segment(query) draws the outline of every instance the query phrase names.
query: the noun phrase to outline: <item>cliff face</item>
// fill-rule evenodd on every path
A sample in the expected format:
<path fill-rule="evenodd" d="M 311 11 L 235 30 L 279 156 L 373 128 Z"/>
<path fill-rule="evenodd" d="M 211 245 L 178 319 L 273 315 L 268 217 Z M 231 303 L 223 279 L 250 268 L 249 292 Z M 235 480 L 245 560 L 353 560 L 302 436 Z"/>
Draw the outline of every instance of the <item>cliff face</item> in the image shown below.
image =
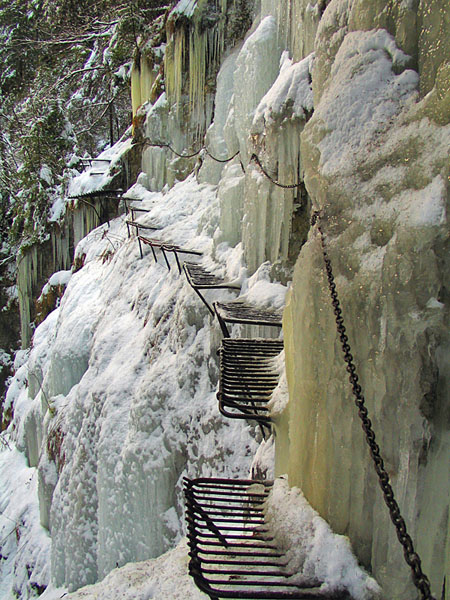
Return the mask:
<path fill-rule="evenodd" d="M 388 597 L 407 598 L 412 592 L 409 574 L 379 489 L 352 397 L 336 331 L 317 228 L 308 232 L 311 211 L 320 211 L 326 246 L 331 260 L 353 354 L 377 436 L 399 502 L 435 590 L 442 590 L 448 556 L 448 416 L 446 368 L 448 360 L 447 311 L 447 229 L 449 121 L 448 32 L 449 7 L 443 2 L 377 2 L 337 0 L 330 2 L 264 2 L 244 43 L 229 52 L 218 75 L 214 119 L 205 139 L 209 153 L 222 159 L 240 154 L 223 168 L 206 155 L 199 173 L 200 180 L 217 183 L 220 203 L 220 240 L 241 244 L 250 273 L 265 260 L 271 260 L 273 276 L 289 280 L 289 268 L 308 235 L 296 262 L 284 323 L 290 403 L 276 419 L 277 473 L 288 472 L 291 484 L 300 485 L 315 508 L 330 521 L 336 530 L 350 535 L 361 561 L 376 574 Z M 293 189 L 279 188 L 261 173 L 261 164 L 269 177 L 285 184 L 300 183 Z M 251 159 L 254 152 L 261 161 L 259 167 Z M 281 54 L 285 48 L 296 64 Z"/>
<path fill-rule="evenodd" d="M 331 305 L 318 229 L 309 225 L 316 210 L 333 270 L 352 351 L 373 425 L 401 509 L 438 597 L 448 565 L 448 364 L 446 215 L 450 129 L 448 38 L 449 9 L 444 0 L 385 2 L 374 0 L 262 0 L 258 2 L 181 0 L 167 19 L 167 47 L 152 48 L 152 66 L 146 53 L 134 66 L 133 99 L 135 140 L 142 149 L 142 172 L 131 193 L 151 211 L 145 218 L 161 227 L 158 236 L 203 251 L 205 264 L 239 283 L 262 304 L 277 304 L 282 286 L 268 283 L 269 279 L 291 284 L 283 320 L 289 401 L 275 403 L 275 474 L 285 473 L 336 531 L 348 535 L 358 557 L 382 585 L 385 598 L 400 600 L 413 597 L 414 588 L 380 492 L 351 395 Z M 60 307 L 38 328 L 28 362 L 19 370 L 7 400 L 16 409 L 11 437 L 39 472 L 40 523 L 51 532 L 52 580 L 73 590 L 105 575 L 117 565 L 158 555 L 173 545 L 182 532 L 180 492 L 182 475 L 247 475 L 259 438 L 253 427 L 219 418 L 215 401 L 217 329 L 172 269 L 169 274 L 147 254 L 140 262 L 136 240 L 127 237 L 122 219 L 82 240 L 76 256 L 85 255 L 85 267 L 73 275 Z M 48 583 L 49 539 L 31 562 L 43 585 Z M 18 541 L 17 565 L 26 569 L 25 537 Z M 163 62 L 166 75 L 164 94 L 154 66 Z M 22 595 L 34 594 L 18 575 Z"/>
<path fill-rule="evenodd" d="M 449 419 L 447 370 L 448 358 L 448 262 L 446 209 L 448 204 L 449 80 L 443 76 L 448 68 L 448 49 L 441 54 L 439 40 L 449 16 L 449 7 L 435 3 L 403 4 L 397 9 L 383 3 L 331 2 L 320 21 L 315 42 L 316 57 L 313 70 L 314 114 L 301 135 L 301 154 L 305 171 L 305 184 L 314 209 L 321 212 L 321 225 L 341 302 L 349 341 L 374 427 L 394 490 L 436 593 L 441 592 L 448 567 L 448 493 Z M 313 505 L 336 529 L 350 536 L 363 563 L 372 568 L 389 597 L 406 598 L 412 593 L 401 550 L 380 492 L 351 393 L 335 323 L 324 268 L 318 228 L 312 229 L 297 261 L 284 320 L 287 369 L 290 394 L 289 408 L 279 417 L 277 472 L 289 471 L 290 482 L 299 485 Z"/>

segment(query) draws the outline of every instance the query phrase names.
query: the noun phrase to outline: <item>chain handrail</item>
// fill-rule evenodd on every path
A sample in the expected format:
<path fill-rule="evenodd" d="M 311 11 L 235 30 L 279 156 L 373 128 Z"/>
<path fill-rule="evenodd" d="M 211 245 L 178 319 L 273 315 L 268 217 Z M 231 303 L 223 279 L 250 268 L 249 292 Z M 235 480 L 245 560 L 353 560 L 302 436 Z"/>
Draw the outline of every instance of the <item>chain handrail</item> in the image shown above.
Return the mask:
<path fill-rule="evenodd" d="M 302 181 L 294 184 L 283 184 L 275 180 L 266 170 L 263 166 L 258 156 L 254 153 L 250 157 L 250 162 L 254 160 L 257 164 L 261 170 L 264 175 L 275 185 L 281 188 L 286 189 L 294 189 L 299 187 L 302 185 Z"/>
<path fill-rule="evenodd" d="M 162 142 L 153 142 L 147 139 L 142 143 L 146 146 L 152 147 L 167 148 L 176 155 L 181 158 L 192 158 L 198 155 L 204 150 L 209 157 L 215 161 L 221 163 L 225 163 L 229 162 L 235 158 L 236 156 L 240 154 L 239 150 L 230 157 L 224 159 L 220 159 L 216 157 L 210 152 L 206 146 L 202 146 L 199 150 L 193 153 L 189 154 L 182 154 L 177 152 L 170 144 Z"/>
<path fill-rule="evenodd" d="M 402 516 L 391 485 L 389 480 L 389 476 L 384 466 L 384 462 L 380 454 L 380 449 L 376 441 L 372 423 L 368 416 L 368 411 L 365 405 L 365 399 L 358 378 L 345 327 L 331 264 L 326 247 L 324 236 L 320 223 L 320 212 L 314 212 L 311 219 L 311 226 L 317 225 L 320 236 L 323 256 L 337 328 L 352 389 L 362 426 L 383 494 L 385 502 L 389 510 L 390 517 L 396 529 L 397 536 L 402 546 L 405 560 L 411 569 L 414 584 L 419 591 L 423 600 L 436 600 L 431 594 L 429 579 L 422 570 L 420 557 L 415 551 L 412 539 L 407 532 L 406 524 Z"/>
<path fill-rule="evenodd" d="M 207 147 L 203 146 L 197 151 L 191 154 L 180 154 L 172 148 L 170 144 L 159 142 L 152 142 L 149 140 L 144 140 L 143 144 L 146 146 L 153 147 L 167 148 L 179 157 L 188 159 L 199 155 L 204 150 L 209 157 L 213 160 L 220 163 L 228 163 L 241 153 L 239 150 L 229 157 L 224 159 L 220 159 L 211 154 Z M 300 182 L 292 184 L 284 184 L 275 180 L 267 171 L 262 164 L 258 156 L 253 152 L 249 162 L 255 161 L 265 176 L 275 185 L 284 189 L 294 189 L 300 187 L 302 184 L 301 180 Z M 241 159 L 240 164 L 243 172 L 246 172 Z"/>
<path fill-rule="evenodd" d="M 239 150 L 231 156 L 224 159 L 220 159 L 211 154 L 211 153 L 206 146 L 202 146 L 199 150 L 193 153 L 184 155 L 179 153 L 172 148 L 170 144 L 161 142 L 153 142 L 147 139 L 142 142 L 145 146 L 154 147 L 167 148 L 177 156 L 181 158 L 189 159 L 199 155 L 204 150 L 211 159 L 219 163 L 228 163 L 241 153 Z M 254 152 L 250 158 L 250 162 L 255 161 L 265 176 L 275 185 L 284 189 L 294 189 L 300 187 L 303 183 L 300 181 L 293 184 L 284 184 L 274 179 L 267 171 L 262 164 L 258 156 Z M 239 160 L 243 172 L 246 173 L 242 160 Z"/>
<path fill-rule="evenodd" d="M 205 150 L 208 156 L 215 161 L 221 163 L 225 163 L 229 162 L 235 158 L 236 156 L 240 154 L 240 152 L 239 150 L 234 154 L 230 157 L 225 159 L 219 159 L 212 155 L 210 151 L 205 147 Z"/>
<path fill-rule="evenodd" d="M 161 142 L 151 142 L 150 140 L 146 140 L 142 143 L 146 146 L 152 147 L 167 148 L 177 156 L 181 158 L 192 158 L 200 154 L 200 153 L 203 149 L 203 147 L 202 147 L 197 151 L 193 153 L 189 154 L 182 154 L 178 153 L 175 149 L 172 148 L 170 144 Z"/>

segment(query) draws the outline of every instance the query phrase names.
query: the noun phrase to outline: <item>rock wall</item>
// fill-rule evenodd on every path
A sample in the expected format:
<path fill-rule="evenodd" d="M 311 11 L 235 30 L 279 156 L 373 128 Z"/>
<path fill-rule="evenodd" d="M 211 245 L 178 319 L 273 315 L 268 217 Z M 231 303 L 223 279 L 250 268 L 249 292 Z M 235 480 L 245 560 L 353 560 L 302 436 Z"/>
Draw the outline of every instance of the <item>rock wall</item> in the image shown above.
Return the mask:
<path fill-rule="evenodd" d="M 437 597 L 443 589 L 445 576 L 449 581 L 448 462 L 450 440 L 447 372 L 448 354 L 448 260 L 446 208 L 448 203 L 449 95 L 448 61 L 449 7 L 443 3 L 392 3 L 332 1 L 320 20 L 315 43 L 316 58 L 313 69 L 314 113 L 301 135 L 301 152 L 312 209 L 321 211 L 321 225 L 342 305 L 349 341 L 374 427 L 398 501 Z M 284 329 L 290 400 L 287 410 L 277 418 L 277 471 L 289 473 L 290 483 L 300 486 L 313 506 L 340 532 L 348 534 L 361 561 L 374 573 L 389 598 L 409 598 L 415 592 L 376 479 L 352 397 L 333 314 L 317 228 L 312 229 L 298 259 L 284 319 Z"/>
<path fill-rule="evenodd" d="M 328 520 L 336 531 L 348 534 L 361 561 L 381 582 L 386 598 L 409 598 L 414 593 L 410 575 L 379 491 L 352 398 L 330 302 L 317 228 L 309 230 L 310 212 L 320 210 L 322 228 L 335 275 L 351 346 L 373 423 L 398 500 L 436 594 L 441 594 L 448 557 L 448 414 L 446 369 L 448 358 L 446 270 L 448 266 L 446 211 L 448 200 L 448 151 L 450 139 L 449 6 L 444 0 L 404 1 L 333 0 L 329 1 L 285 0 L 275 3 L 261 0 L 245 41 L 227 50 L 217 80 L 214 120 L 205 137 L 209 153 L 223 160 L 240 153 L 224 165 L 205 155 L 199 174 L 200 181 L 218 184 L 221 230 L 215 242 L 242 243 L 249 273 L 266 260 L 273 262 L 272 275 L 283 280 L 291 279 L 290 265 L 296 260 L 291 293 L 283 319 L 290 404 L 275 420 L 277 474 L 288 472 L 291 485 L 300 485 L 312 505 Z M 278 187 L 268 178 L 287 184 L 299 183 L 293 190 Z M 313 101 L 310 106 L 307 85 L 301 90 L 302 82 L 312 87 Z M 267 174 L 251 158 L 255 152 Z M 144 160 L 147 173 L 153 168 Z"/>

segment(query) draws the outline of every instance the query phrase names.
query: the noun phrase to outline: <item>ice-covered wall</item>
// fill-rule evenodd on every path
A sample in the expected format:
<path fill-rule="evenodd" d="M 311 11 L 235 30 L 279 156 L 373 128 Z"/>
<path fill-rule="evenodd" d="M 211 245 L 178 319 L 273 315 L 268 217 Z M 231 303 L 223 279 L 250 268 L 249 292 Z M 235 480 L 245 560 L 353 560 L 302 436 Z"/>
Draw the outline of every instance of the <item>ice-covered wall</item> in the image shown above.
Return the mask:
<path fill-rule="evenodd" d="M 287 278 L 286 267 L 295 256 L 305 233 L 304 223 L 309 213 L 309 202 L 303 183 L 303 169 L 300 154 L 300 134 L 312 111 L 312 96 L 310 70 L 313 57 L 311 51 L 302 61 L 294 62 L 287 46 L 287 38 L 295 37 L 290 29 L 286 30 L 285 14 L 301 10 L 301 4 L 293 2 L 285 4 L 264 2 L 251 30 L 243 43 L 230 52 L 223 64 L 218 76 L 214 121 L 206 136 L 206 146 L 210 154 L 222 160 L 238 155 L 224 166 L 206 153 L 199 174 L 200 179 L 219 183 L 218 193 L 221 205 L 221 235 L 218 239 L 234 244 L 242 240 L 249 272 L 254 272 L 263 261 L 268 260 L 274 264 L 274 273 L 283 280 Z M 286 187 L 278 187 L 262 174 L 261 167 L 255 163 L 254 153 L 269 176 Z M 302 48 L 306 51 L 311 49 L 306 43 Z M 296 49 L 297 57 L 301 51 Z"/>
<path fill-rule="evenodd" d="M 152 89 L 158 74 L 158 66 L 153 63 L 148 55 L 139 54 L 136 58 L 133 64 L 130 77 L 131 79 L 131 93 L 132 111 L 133 117 L 135 116 L 139 107 L 146 102 L 151 100 L 152 96 Z"/>
<path fill-rule="evenodd" d="M 447 198 L 450 101 L 448 3 L 434 0 L 394 2 L 358 0 L 305 1 L 285 0 L 275 3 L 262 0 L 252 27 L 243 42 L 227 52 L 218 76 L 214 118 L 204 141 L 209 153 L 223 160 L 240 153 L 225 165 L 204 154 L 199 179 L 218 185 L 221 231 L 215 242 L 242 243 L 248 269 L 252 273 L 265 259 L 273 262 L 272 275 L 289 280 L 291 265 L 308 235 L 310 210 L 323 209 L 323 225 L 357 362 L 395 489 L 437 594 L 442 587 L 445 566 L 448 562 L 448 412 L 444 398 L 447 385 L 444 374 L 448 359 L 448 341 L 445 337 L 445 213 Z M 349 534 L 364 564 L 373 569 L 391 599 L 411 595 L 411 579 L 374 478 L 353 405 L 339 348 L 316 233 L 312 232 L 298 259 L 284 325 L 291 402 L 285 413 L 277 418 L 277 469 L 302 487 L 314 506 L 340 531 Z M 276 187 L 250 157 L 254 152 L 274 181 L 300 184 L 294 191 Z"/>
<path fill-rule="evenodd" d="M 42 524 L 49 527 L 52 539 L 52 577 L 55 583 L 73 589 L 96 581 L 118 565 L 159 555 L 172 546 L 180 533 L 180 495 L 182 474 L 223 473 L 246 475 L 257 443 L 241 423 L 228 424 L 218 413 L 215 396 L 217 369 L 214 357 L 218 339 L 206 308 L 201 306 L 196 295 L 190 292 L 175 268 L 170 273 L 148 253 L 141 261 L 136 238 L 127 239 L 125 221 L 117 218 L 110 229 L 92 233 L 78 248 L 78 254 L 86 254 L 84 267 L 72 276 L 60 307 L 38 328 L 28 366 L 31 398 L 16 439 L 26 449 L 31 467 L 39 464 L 39 493 Z M 185 244 L 195 238 L 196 247 L 206 252 L 211 243 L 207 233 L 217 220 L 216 212 L 210 209 L 215 197 L 213 188 L 192 181 L 166 195 L 155 195 L 154 211 L 148 218 L 157 219 L 166 229 L 161 234 Z"/>
<path fill-rule="evenodd" d="M 167 229 L 157 234 L 182 244 L 195 242 L 223 266 L 242 250 L 248 274 L 270 259 L 263 272 L 284 281 L 294 278 L 283 321 L 290 402 L 275 420 L 277 472 L 285 472 L 336 531 L 348 534 L 361 561 L 376 574 L 386 598 L 398 600 L 412 596 L 411 580 L 377 486 L 351 397 L 325 279 L 317 229 L 309 229 L 310 212 L 319 209 L 352 349 L 377 434 L 400 505 L 438 597 L 448 559 L 448 406 L 446 401 L 448 356 L 445 210 L 448 199 L 449 98 L 448 5 L 443 1 L 315 0 L 256 1 L 252 25 L 243 40 L 222 44 L 221 31 L 207 33 L 222 53 L 209 74 L 220 68 L 216 81 L 208 82 L 209 57 L 202 40 L 190 61 L 190 36 L 198 35 L 195 9 L 223 26 L 223 14 L 237 18 L 247 3 L 183 0 L 178 5 L 181 22 L 174 26 L 167 92 L 137 113 L 137 138 L 144 143 L 140 183 L 153 190 L 174 186 L 172 192 L 150 195 L 154 217 Z M 173 543 L 179 532 L 181 474 L 235 474 L 246 470 L 256 445 L 243 423 L 228 425 L 218 417 L 214 395 L 217 372 L 213 356 L 217 341 L 206 313 L 172 270 L 169 275 L 147 258 L 139 262 L 136 241 L 125 239 L 125 227 L 117 223 L 110 239 L 86 240 L 87 266 L 73 276 L 60 309 L 41 326 L 29 364 L 30 403 L 16 435 L 32 466 L 39 464 L 41 522 L 51 529 L 54 579 L 73 588 L 99 578 L 119 564 L 161 553 Z M 181 154 L 205 145 L 199 160 L 181 158 L 151 142 L 168 142 Z M 188 178 L 181 188 L 175 181 L 188 177 L 195 165 L 199 184 Z M 194 97 L 204 108 L 201 118 L 188 104 Z M 238 277 L 245 269 L 228 269 L 228 276 Z M 298 186 L 287 190 L 269 180 Z"/>
<path fill-rule="evenodd" d="M 343 309 L 350 345 L 376 433 L 399 504 L 437 596 L 441 593 L 449 564 L 448 490 L 450 437 L 448 427 L 448 282 L 447 218 L 450 134 L 448 104 L 449 95 L 448 56 L 439 49 L 447 47 L 449 31 L 449 4 L 429 2 L 393 4 L 337 0 L 330 2 L 320 22 L 315 43 L 316 57 L 312 74 L 314 113 L 301 135 L 301 152 L 305 173 L 305 184 L 314 209 L 322 212 L 322 226 Z M 329 520 L 335 530 L 349 534 L 363 563 L 372 569 L 388 598 L 409 598 L 413 593 L 410 575 L 376 481 L 346 373 L 329 296 L 317 229 L 312 229 L 298 259 L 284 320 L 290 404 L 277 421 L 277 471 L 289 473 L 290 483 L 297 482 L 316 509 Z"/>
<path fill-rule="evenodd" d="M 70 269 L 72 263 L 74 250 L 77 243 L 91 231 L 100 224 L 99 217 L 108 213 L 112 215 L 115 209 L 105 208 L 100 199 L 90 199 L 90 206 L 82 203 L 75 207 L 68 209 L 64 221 L 60 224 L 54 223 L 49 235 L 49 240 L 41 243 L 35 243 L 29 248 L 22 250 L 17 261 L 17 282 L 21 329 L 21 337 L 22 347 L 25 348 L 29 346 L 33 333 L 32 324 L 36 315 L 35 302 L 44 284 L 51 275 L 57 271 Z"/>

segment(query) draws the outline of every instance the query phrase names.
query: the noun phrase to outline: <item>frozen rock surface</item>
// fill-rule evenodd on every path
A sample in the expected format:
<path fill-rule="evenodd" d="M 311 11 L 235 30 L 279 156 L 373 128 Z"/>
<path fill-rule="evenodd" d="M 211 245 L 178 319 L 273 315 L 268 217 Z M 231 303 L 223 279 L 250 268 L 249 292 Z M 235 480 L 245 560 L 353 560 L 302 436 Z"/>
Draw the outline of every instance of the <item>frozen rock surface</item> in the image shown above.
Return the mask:
<path fill-rule="evenodd" d="M 50 528 L 53 584 L 67 586 L 44 595 L 47 600 L 111 574 L 102 587 L 80 590 L 75 597 L 110 597 L 114 586 L 132 598 L 176 597 L 170 580 L 186 559 L 183 546 L 153 562 L 115 567 L 161 555 L 182 537 L 180 481 L 183 475 L 247 475 L 252 459 L 255 472 L 272 474 L 275 439 L 275 474 L 288 473 L 289 480 L 337 533 L 348 535 L 360 561 L 377 579 L 387 600 L 405 600 L 414 596 L 411 578 L 380 494 L 350 392 L 326 282 L 318 230 L 309 228 L 311 211 L 318 210 L 361 384 L 394 491 L 436 596 L 449 580 L 448 480 L 448 281 L 447 221 L 450 131 L 448 40 L 449 6 L 445 0 L 309 0 L 260 0 L 254 23 L 243 41 L 229 48 L 218 76 L 216 101 L 203 77 L 222 41 L 223 29 L 206 33 L 200 28 L 174 29 L 173 60 L 166 62 L 170 90 L 138 112 L 146 144 L 142 161 L 143 173 L 129 194 L 151 210 L 141 222 L 159 222 L 157 236 L 204 252 L 203 265 L 242 285 L 244 297 L 261 306 L 283 306 L 286 286 L 269 281 L 292 282 L 284 315 L 286 381 L 282 378 L 273 400 L 275 435 L 258 447 L 252 427 L 219 418 L 216 403 L 218 330 L 212 329 L 208 313 L 172 267 L 169 273 L 146 252 L 143 260 L 120 219 L 91 233 L 77 248 L 86 265 L 71 277 L 61 305 L 36 331 L 29 361 L 18 369 L 7 400 L 16 417 L 7 438 L 27 455 L 31 468 L 13 461 L 9 449 L 0 453 L 0 459 L 40 482 L 22 514 Z M 7 535 L 8 553 L 0 568 L 10 591 L 14 587 L 29 597 L 48 580 L 49 539 L 40 527 L 18 541 L 7 518 L 0 520 L 2 540 Z M 274 507 L 296 509 L 296 518 L 287 513 L 277 533 L 280 544 L 312 549 L 311 570 L 323 574 L 323 556 L 314 544 L 315 535 L 326 537 L 339 558 L 348 544 L 341 539 L 334 547 L 323 520 L 319 526 L 298 492 L 278 484 L 273 495 Z M 180 154 L 200 147 L 207 127 L 205 145 L 220 159 L 240 153 L 224 166 L 202 153 L 198 182 L 190 175 L 198 158 L 184 159 L 150 142 L 169 142 Z M 358 575 L 349 588 L 357 599 L 379 591 Z M 176 8 L 183 19 L 193 18 L 207 3 L 184 0 Z M 346 569 L 351 579 L 357 571 L 353 557 L 327 575 L 336 583 Z M 1 497 L 4 514 L 20 522 L 20 509 L 8 495 Z M 180 589 L 185 597 L 202 598 L 181 574 Z M 185 51 L 188 38 L 200 43 L 190 62 Z M 202 119 L 188 103 L 202 93 Z M 300 530 L 308 534 L 304 547 L 297 540 Z M 189 63 L 192 83 L 180 68 Z M 244 334 L 236 325 L 232 335 Z"/>
<path fill-rule="evenodd" d="M 321 210 L 321 225 L 342 305 L 346 329 L 370 415 L 401 510 L 436 593 L 440 593 L 448 564 L 448 461 L 449 445 L 446 366 L 448 361 L 446 274 L 448 270 L 447 230 L 449 126 L 439 126 L 428 118 L 428 98 L 420 99 L 418 73 L 408 68 L 408 60 L 387 31 L 347 31 L 354 15 L 347 2 L 332 2 L 325 12 L 316 39 L 316 59 L 313 70 L 314 114 L 301 134 L 301 150 L 305 172 L 305 182 L 314 210 Z M 370 565 L 389 598 L 409 598 L 414 593 L 408 569 L 380 493 L 351 394 L 326 281 L 319 234 L 314 227 L 298 258 L 284 319 L 290 405 L 279 421 L 278 473 L 288 470 L 290 482 L 300 487 L 314 507 L 339 531 L 349 535 L 363 564 Z"/>

